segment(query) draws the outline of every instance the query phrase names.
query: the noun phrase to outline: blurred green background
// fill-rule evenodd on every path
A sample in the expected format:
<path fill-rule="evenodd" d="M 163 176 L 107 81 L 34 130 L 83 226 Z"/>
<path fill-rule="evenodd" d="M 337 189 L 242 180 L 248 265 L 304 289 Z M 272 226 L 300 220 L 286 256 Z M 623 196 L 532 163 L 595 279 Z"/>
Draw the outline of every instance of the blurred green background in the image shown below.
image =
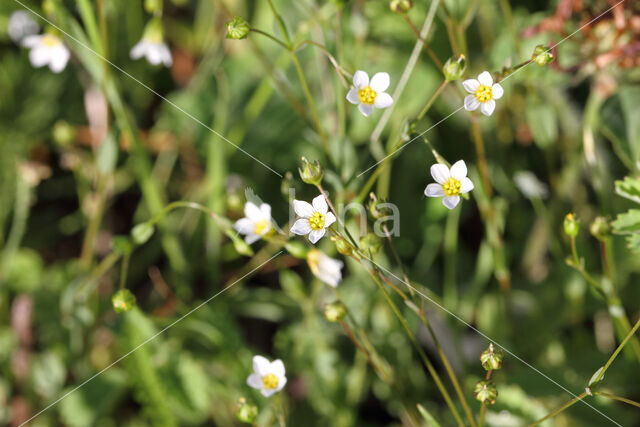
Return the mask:
<path fill-rule="evenodd" d="M 162 69 L 128 56 L 151 16 L 139 1 L 95 0 L 88 13 L 75 0 L 24 3 L 91 47 L 86 13 L 94 15 L 104 56 L 131 75 L 127 76 L 67 36 L 62 36 L 73 56 L 62 74 L 31 67 L 27 51 L 7 37 L 8 16 L 22 6 L 11 0 L 0 4 L 0 424 L 19 425 L 268 258 L 270 246 L 259 242 L 252 258 L 240 254 L 216 221 L 195 211 L 178 210 L 165 217 L 149 242 L 134 249 L 125 279 L 139 306 L 126 314 L 115 313 L 110 301 L 121 280 L 122 253 L 112 243 L 172 200 L 193 200 L 234 221 L 241 216 L 247 187 L 272 206 L 275 220 L 283 227 L 289 219 L 288 187 L 296 188 L 296 197 L 308 201 L 318 193 L 296 177 L 301 155 L 322 162 L 326 186 L 336 204 L 366 199 L 371 172 L 357 177 L 398 143 L 427 129 L 461 106 L 460 81 L 449 84 L 426 116 L 407 133 L 408 120 L 414 119 L 443 81 L 442 73 L 423 51 L 378 143 L 369 140 L 383 113 L 377 110 L 367 119 L 345 100 L 346 91 L 323 51 L 308 45 L 297 51 L 329 144 L 324 151 L 290 54 L 269 39 L 252 32 L 246 40 L 226 40 L 225 22 L 240 14 L 254 27 L 283 38 L 266 1 L 165 0 L 162 21 L 174 66 Z M 616 194 L 613 181 L 638 175 L 640 140 L 639 4 L 626 0 L 621 17 L 609 12 L 556 47 L 552 66 L 529 65 L 508 79 L 494 115 L 480 120 L 494 195 L 489 198 L 481 189 L 468 112 L 459 111 L 392 158 L 370 190 L 398 206 L 400 234 L 393 240 L 410 279 L 433 299 L 577 395 L 618 344 L 608 305 L 564 259 L 572 252 L 561 227 L 565 214 L 573 211 L 582 222 L 577 248 L 592 276 L 615 288 L 632 325 L 640 314 L 639 261 L 622 236 L 606 236 L 607 264 L 600 257 L 603 243 L 589 234 L 589 224 L 597 215 L 612 219 L 636 204 Z M 421 404 L 445 427 L 455 422 L 377 287 L 361 266 L 349 259 L 338 292 L 391 369 L 394 387 L 378 378 L 339 325 L 325 321 L 322 307 L 335 298 L 332 290 L 311 275 L 305 262 L 286 253 L 210 302 L 31 421 L 36 426 L 236 425 L 237 400 L 242 396 L 260 408 L 259 425 L 277 425 L 271 401 L 245 385 L 254 353 L 284 360 L 289 381 L 281 396 L 289 425 L 348 426 L 420 425 L 415 404 Z M 528 60 L 536 44 L 554 45 L 611 6 L 610 1 L 566 1 L 447 0 L 438 9 L 427 40 L 441 62 L 458 53 L 467 55 L 467 79 Z M 417 40 L 405 18 L 390 11 L 387 1 L 273 0 L 295 41 L 311 39 L 326 46 L 345 70 L 388 71 L 393 93 Z M 569 394 L 509 354 L 494 377 L 500 396 L 487 415 L 487 425 L 516 426 L 535 421 L 571 398 Z M 489 342 L 427 300 L 423 305 L 476 413 L 481 405 L 473 399 L 473 385 L 485 375 L 478 358 Z M 423 195 L 434 150 L 449 161 L 465 159 L 477 190 L 453 212 Z M 640 401 L 638 356 L 626 349 L 606 375 L 603 387 L 618 395 Z M 589 403 L 624 426 L 640 424 L 640 410 L 610 400 L 591 398 Z M 608 421 L 586 405 L 578 404 L 545 425 L 606 425 Z M 401 305 L 420 341 L 441 372 L 432 341 L 409 308 Z M 92 133 L 91 106 L 108 105 L 108 129 L 99 139 Z M 416 1 L 408 16 L 421 29 L 432 1 Z M 284 180 L 208 130 L 207 125 L 285 176 Z M 400 274 L 388 247 L 376 254 L 377 261 Z M 537 196 L 526 191 L 534 175 L 547 191 Z M 337 258 L 334 244 L 325 237 L 319 246 Z M 149 87 L 176 105 L 162 101 Z"/>

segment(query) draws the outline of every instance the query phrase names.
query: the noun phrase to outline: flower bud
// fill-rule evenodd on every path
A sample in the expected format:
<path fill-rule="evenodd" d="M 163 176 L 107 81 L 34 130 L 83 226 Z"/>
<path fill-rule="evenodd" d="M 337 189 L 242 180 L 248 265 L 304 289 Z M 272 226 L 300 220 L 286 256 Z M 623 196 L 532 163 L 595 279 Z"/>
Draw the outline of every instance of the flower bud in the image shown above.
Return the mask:
<path fill-rule="evenodd" d="M 141 245 L 147 242 L 151 237 L 154 233 L 154 226 L 148 223 L 149 222 L 146 222 L 135 225 L 131 231 L 131 236 L 135 244 Z"/>
<path fill-rule="evenodd" d="M 460 55 L 457 59 L 453 57 L 449 58 L 443 66 L 442 71 L 447 81 L 453 81 L 461 79 L 464 75 L 466 71 L 467 67 L 467 63 L 465 55 Z"/>
<path fill-rule="evenodd" d="M 379 201 L 373 191 L 370 195 L 370 200 L 368 204 L 368 210 L 371 217 L 377 220 L 387 216 L 392 215 L 392 210 L 385 206 L 386 203 L 383 201 Z"/>
<path fill-rule="evenodd" d="M 241 17 L 235 16 L 232 21 L 227 22 L 227 38 L 237 40 L 246 38 L 249 35 L 250 27 L 247 21 Z"/>
<path fill-rule="evenodd" d="M 346 316 L 347 312 L 346 307 L 340 302 L 334 302 L 336 303 L 326 304 L 324 312 L 325 318 L 330 322 L 340 322 Z"/>
<path fill-rule="evenodd" d="M 481 354 L 480 359 L 482 365 L 487 371 L 492 370 L 497 370 L 501 368 L 502 363 L 504 356 L 503 351 L 499 349 L 495 349 L 492 343 L 491 343 L 488 348 Z"/>
<path fill-rule="evenodd" d="M 474 397 L 478 400 L 483 403 L 490 404 L 494 404 L 498 394 L 497 389 L 494 383 L 490 381 L 483 381 L 478 382 L 475 387 L 474 392 Z"/>
<path fill-rule="evenodd" d="M 130 310 L 135 307 L 136 303 L 136 299 L 134 295 L 127 289 L 121 289 L 112 296 L 112 303 L 114 310 L 118 313 L 126 312 Z"/>
<path fill-rule="evenodd" d="M 331 236 L 331 240 L 335 243 L 337 251 L 341 254 L 345 256 L 351 256 L 353 253 L 353 247 L 347 240 L 340 236 Z"/>
<path fill-rule="evenodd" d="M 258 414 L 258 409 L 256 405 L 248 404 L 245 398 L 240 398 L 238 402 L 238 410 L 236 415 L 238 420 L 241 422 L 249 424 L 253 424 Z"/>
<path fill-rule="evenodd" d="M 367 254 L 369 253 L 374 254 L 380 250 L 382 246 L 382 242 L 379 237 L 372 233 L 367 233 L 364 237 L 360 239 L 359 245 L 363 252 Z"/>
<path fill-rule="evenodd" d="M 410 0 L 391 0 L 389 4 L 389 7 L 392 12 L 397 13 L 404 14 L 408 12 L 412 7 L 412 1 Z"/>
<path fill-rule="evenodd" d="M 68 146 L 72 144 L 76 137 L 76 130 L 74 126 L 63 120 L 58 120 L 54 125 L 52 131 L 52 136 L 53 140 L 58 146 L 63 147 Z"/>
<path fill-rule="evenodd" d="M 538 65 L 543 66 L 553 62 L 554 56 L 550 48 L 546 46 L 542 45 L 537 45 L 534 50 L 532 57 L 532 60 L 538 64 Z"/>
<path fill-rule="evenodd" d="M 600 216 L 596 217 L 590 226 L 590 231 L 593 236 L 599 240 L 604 240 L 610 233 L 610 227 L 609 223 L 606 218 Z"/>
<path fill-rule="evenodd" d="M 144 7 L 147 12 L 151 14 L 158 13 L 162 12 L 162 0 L 145 0 L 144 3 Z"/>
<path fill-rule="evenodd" d="M 564 232 L 570 237 L 575 237 L 578 235 L 580 226 L 579 221 L 575 217 L 573 213 L 569 213 L 565 216 L 564 223 Z"/>
<path fill-rule="evenodd" d="M 322 168 L 320 164 L 317 160 L 312 164 L 304 157 L 302 157 L 302 169 L 298 169 L 301 178 L 305 183 L 315 185 L 320 185 L 322 181 L 323 176 L 323 172 Z"/>

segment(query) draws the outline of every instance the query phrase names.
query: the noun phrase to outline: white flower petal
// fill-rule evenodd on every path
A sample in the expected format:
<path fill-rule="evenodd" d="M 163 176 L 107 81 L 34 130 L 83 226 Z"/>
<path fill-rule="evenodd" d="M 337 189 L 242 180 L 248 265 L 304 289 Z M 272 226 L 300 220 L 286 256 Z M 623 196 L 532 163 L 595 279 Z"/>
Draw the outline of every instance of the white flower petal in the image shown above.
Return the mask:
<path fill-rule="evenodd" d="M 268 359 L 259 355 L 253 356 L 253 368 L 254 372 L 262 377 L 263 376 L 269 373 L 270 368 L 271 364 Z"/>
<path fill-rule="evenodd" d="M 427 197 L 440 197 L 445 196 L 445 194 L 441 184 L 433 183 L 427 185 L 424 192 Z"/>
<path fill-rule="evenodd" d="M 473 111 L 477 109 L 480 105 L 480 103 L 476 98 L 474 95 L 467 95 L 464 99 L 464 106 L 465 110 L 469 111 Z"/>
<path fill-rule="evenodd" d="M 443 202 L 444 206 L 451 210 L 455 208 L 459 202 L 461 197 L 457 196 L 448 196 L 443 198 Z"/>
<path fill-rule="evenodd" d="M 70 57 L 70 53 L 68 49 L 62 45 L 55 48 L 55 52 L 51 57 L 49 63 L 49 69 L 55 73 L 59 73 L 65 69 L 67 64 Z"/>
<path fill-rule="evenodd" d="M 385 91 L 389 87 L 390 81 L 390 77 L 388 73 L 384 72 L 375 73 L 370 82 L 370 86 L 375 92 L 380 93 Z"/>
<path fill-rule="evenodd" d="M 297 235 L 305 235 L 309 234 L 312 230 L 312 229 L 307 218 L 301 218 L 296 221 L 292 227 L 291 226 L 290 232 Z"/>
<path fill-rule="evenodd" d="M 389 107 L 393 104 L 393 100 L 391 96 L 389 94 L 382 92 L 383 93 L 378 93 L 375 99 L 374 104 L 375 107 L 380 109 Z"/>
<path fill-rule="evenodd" d="M 462 82 L 463 86 L 466 91 L 470 93 L 474 94 L 480 85 L 480 83 L 478 80 L 474 79 L 469 79 Z"/>
<path fill-rule="evenodd" d="M 326 231 L 326 229 L 323 229 L 319 230 L 313 230 L 309 233 L 308 237 L 310 242 L 314 244 L 318 241 L 325 235 Z"/>
<path fill-rule="evenodd" d="M 478 81 L 483 85 L 491 87 L 493 85 L 493 81 L 492 74 L 487 71 L 482 72 L 478 77 Z"/>
<path fill-rule="evenodd" d="M 170 51 L 167 45 L 166 44 L 162 44 L 161 46 L 160 44 L 161 62 L 167 67 L 171 67 L 172 63 L 172 56 Z"/>
<path fill-rule="evenodd" d="M 262 388 L 261 390 L 261 394 L 265 397 L 269 397 L 274 394 L 279 390 L 275 389 L 272 389 Z"/>
<path fill-rule="evenodd" d="M 293 203 L 294 210 L 295 212 L 299 217 L 306 218 L 310 217 L 314 212 L 313 206 L 307 202 L 305 201 L 294 200 Z"/>
<path fill-rule="evenodd" d="M 263 383 L 260 375 L 256 374 L 257 373 L 253 373 L 248 376 L 247 380 L 247 384 L 251 387 L 258 390 L 262 389 L 263 385 Z"/>
<path fill-rule="evenodd" d="M 285 375 L 285 368 L 283 363 L 281 359 L 277 359 L 272 362 L 271 361 L 271 366 L 270 368 L 272 373 L 279 377 L 281 377 Z"/>
<path fill-rule="evenodd" d="M 358 89 L 354 88 L 351 88 L 348 93 L 346 97 L 347 100 L 352 104 L 359 104 L 359 93 Z"/>
<path fill-rule="evenodd" d="M 287 379 L 286 376 L 283 375 L 281 378 L 279 375 L 278 380 L 278 385 L 274 390 L 274 392 L 278 392 L 282 390 L 287 383 Z"/>
<path fill-rule="evenodd" d="M 467 177 L 465 177 L 465 178 L 461 180 L 461 186 L 460 193 L 467 193 L 474 189 L 474 185 L 472 181 Z"/>
<path fill-rule="evenodd" d="M 369 78 L 367 73 L 361 70 L 357 70 L 359 71 L 356 71 L 353 77 L 353 85 L 354 85 L 356 89 L 362 89 L 369 85 Z"/>
<path fill-rule="evenodd" d="M 436 163 L 436 164 L 432 165 L 430 169 L 431 174 L 433 178 L 436 182 L 440 184 L 444 184 L 450 177 L 450 173 L 449 169 L 446 165 Z"/>
<path fill-rule="evenodd" d="M 262 219 L 270 221 L 271 219 L 271 209 L 270 205 L 266 203 L 262 203 L 260 206 L 260 210 L 262 215 Z"/>
<path fill-rule="evenodd" d="M 336 220 L 336 219 L 335 215 L 331 212 L 327 212 L 325 216 L 325 221 L 324 228 L 326 228 L 333 224 Z"/>
<path fill-rule="evenodd" d="M 39 45 L 43 37 L 44 36 L 38 35 L 31 35 L 22 39 L 21 45 L 27 48 L 32 48 Z"/>
<path fill-rule="evenodd" d="M 163 57 L 162 53 L 161 46 L 155 43 L 149 43 L 146 53 L 146 57 L 148 62 L 153 65 L 156 66 L 161 64 Z"/>
<path fill-rule="evenodd" d="M 324 215 L 328 212 L 328 206 L 325 198 L 321 193 L 319 196 L 315 197 L 312 201 L 312 203 L 314 210 Z"/>
<path fill-rule="evenodd" d="M 29 58 L 32 65 L 37 68 L 41 67 L 49 63 L 50 59 L 49 49 L 39 46 L 34 46 L 29 53 Z"/>
<path fill-rule="evenodd" d="M 240 219 L 234 223 L 233 228 L 238 232 L 244 235 L 246 235 L 254 233 L 255 229 L 255 223 L 249 219 L 247 218 L 242 218 Z"/>
<path fill-rule="evenodd" d="M 254 243 L 260 239 L 264 233 L 260 235 L 253 233 L 251 233 L 245 236 L 245 242 L 249 245 L 253 244 Z"/>
<path fill-rule="evenodd" d="M 246 202 L 244 206 L 244 211 L 245 217 L 249 219 L 254 222 L 254 223 L 262 220 L 263 216 L 261 210 L 252 202 Z"/>
<path fill-rule="evenodd" d="M 135 60 L 140 58 L 145 55 L 145 54 L 147 50 L 147 45 L 145 41 L 141 40 L 135 45 L 133 47 L 130 52 L 130 57 Z"/>
<path fill-rule="evenodd" d="M 365 104 L 359 104 L 358 107 L 359 111 L 366 117 L 368 117 L 370 115 L 374 108 L 373 105 Z"/>
<path fill-rule="evenodd" d="M 451 177 L 455 178 L 457 180 L 462 181 L 467 175 L 467 168 L 465 163 L 463 160 L 459 160 L 453 164 L 450 170 Z"/>
<path fill-rule="evenodd" d="M 496 106 L 496 102 L 493 100 L 491 100 L 481 104 L 480 110 L 483 114 L 487 116 L 491 116 L 494 111 Z"/>
<path fill-rule="evenodd" d="M 493 99 L 499 99 L 503 96 L 504 92 L 504 90 L 500 84 L 499 83 L 495 83 L 492 87 L 492 93 Z"/>

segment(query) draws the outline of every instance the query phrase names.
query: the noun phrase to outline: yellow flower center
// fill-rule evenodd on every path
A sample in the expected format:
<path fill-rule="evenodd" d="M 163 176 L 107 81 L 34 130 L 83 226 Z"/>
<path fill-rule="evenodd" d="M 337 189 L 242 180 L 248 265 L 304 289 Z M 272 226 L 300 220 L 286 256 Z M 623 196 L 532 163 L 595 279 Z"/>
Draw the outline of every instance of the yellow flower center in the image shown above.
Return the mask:
<path fill-rule="evenodd" d="M 255 234 L 260 235 L 261 235 L 267 231 L 270 227 L 269 221 L 265 220 L 262 220 L 255 223 L 254 230 Z"/>
<path fill-rule="evenodd" d="M 279 381 L 277 376 L 273 374 L 270 373 L 262 377 L 263 384 L 266 389 L 273 389 L 277 388 Z"/>
<path fill-rule="evenodd" d="M 358 93 L 360 102 L 364 104 L 373 104 L 375 101 L 377 94 L 370 86 L 367 86 L 366 88 L 360 89 Z"/>
<path fill-rule="evenodd" d="M 479 102 L 484 103 L 490 101 L 493 97 L 492 86 L 480 85 L 477 90 L 476 90 L 474 95 Z"/>
<path fill-rule="evenodd" d="M 460 194 L 461 186 L 461 182 L 458 180 L 454 178 L 450 178 L 442 185 L 444 193 L 448 196 L 455 196 Z"/>
<path fill-rule="evenodd" d="M 324 215 L 319 212 L 314 212 L 312 216 L 308 219 L 310 225 L 313 230 L 320 230 L 324 228 L 325 220 L 325 215 Z"/>
<path fill-rule="evenodd" d="M 55 36 L 48 34 L 47 34 L 43 36 L 41 41 L 44 46 L 50 47 L 54 47 L 60 44 L 61 43 L 59 39 Z"/>

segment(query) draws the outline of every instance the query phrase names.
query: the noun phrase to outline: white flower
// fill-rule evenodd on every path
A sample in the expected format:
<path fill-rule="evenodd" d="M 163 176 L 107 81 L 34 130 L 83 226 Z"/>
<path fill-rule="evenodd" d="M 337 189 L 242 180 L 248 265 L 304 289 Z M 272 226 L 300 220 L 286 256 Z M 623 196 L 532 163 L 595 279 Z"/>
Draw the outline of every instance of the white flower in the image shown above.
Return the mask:
<path fill-rule="evenodd" d="M 462 83 L 465 90 L 471 94 L 466 96 L 464 100 L 464 108 L 468 111 L 473 111 L 480 107 L 480 111 L 487 116 L 491 116 L 496 106 L 495 100 L 500 99 L 503 95 L 504 91 L 501 85 L 497 83 L 493 84 L 493 78 L 489 72 L 485 71 L 479 75 L 477 80 L 473 79 L 466 80 Z"/>
<path fill-rule="evenodd" d="M 295 234 L 300 235 L 308 235 L 310 242 L 314 244 L 324 236 L 328 227 L 336 221 L 335 215 L 328 211 L 328 206 L 322 194 L 312 200 L 312 205 L 304 201 L 294 200 L 293 204 L 295 212 L 300 218 L 295 222 L 290 231 Z"/>
<path fill-rule="evenodd" d="M 473 190 L 474 186 L 472 182 L 467 176 L 467 168 L 464 160 L 459 160 L 449 169 L 446 165 L 440 164 L 435 164 L 431 166 L 431 175 L 437 183 L 433 183 L 428 185 L 425 190 L 425 195 L 429 197 L 444 197 L 443 202 L 444 206 L 450 209 L 455 208 L 461 199 L 459 195 Z"/>
<path fill-rule="evenodd" d="M 245 235 L 245 240 L 247 244 L 251 244 L 258 240 L 272 230 L 271 208 L 269 204 L 264 203 L 260 205 L 260 208 L 251 202 L 246 202 L 244 208 L 245 217 L 236 221 L 233 228 L 241 234 Z"/>
<path fill-rule="evenodd" d="M 30 61 L 34 67 L 39 68 L 48 65 L 51 71 L 58 73 L 64 70 L 70 57 L 70 51 L 63 43 L 61 39 L 51 34 L 45 34 L 43 35 L 31 35 L 24 38 L 22 42 L 23 46 L 31 49 L 29 53 Z"/>
<path fill-rule="evenodd" d="M 260 355 L 253 356 L 253 367 L 254 373 L 250 374 L 247 380 L 247 384 L 251 387 L 260 391 L 263 396 L 268 397 L 280 391 L 285 385 L 287 381 L 285 374 L 285 368 L 283 362 L 279 359 L 272 362 Z"/>
<path fill-rule="evenodd" d="M 545 199 L 548 195 L 548 187 L 542 182 L 532 173 L 528 171 L 519 171 L 514 174 L 514 181 L 519 190 L 522 192 L 525 197 L 529 199 L 536 198 Z"/>
<path fill-rule="evenodd" d="M 7 28 L 8 35 L 15 43 L 19 43 L 27 36 L 37 34 L 39 30 L 39 24 L 32 18 L 30 13 L 23 10 L 17 10 L 11 14 Z"/>
<path fill-rule="evenodd" d="M 145 57 L 150 64 L 154 65 L 158 65 L 162 64 L 169 68 L 172 64 L 172 57 L 168 47 L 162 40 L 143 38 L 131 49 L 130 55 L 133 60 Z"/>
<path fill-rule="evenodd" d="M 307 262 L 313 274 L 319 279 L 330 286 L 335 288 L 342 279 L 342 275 L 341 270 L 344 264 L 342 261 L 329 257 L 323 252 L 317 249 L 313 249 L 308 252 L 307 257 Z"/>
<path fill-rule="evenodd" d="M 392 96 L 384 92 L 389 86 L 390 82 L 389 74 L 385 72 L 380 72 L 375 74 L 370 81 L 367 73 L 358 69 L 353 77 L 353 86 L 347 94 L 346 99 L 353 104 L 357 104 L 360 112 L 366 117 L 373 111 L 374 107 L 382 109 L 390 106 L 393 102 Z"/>

